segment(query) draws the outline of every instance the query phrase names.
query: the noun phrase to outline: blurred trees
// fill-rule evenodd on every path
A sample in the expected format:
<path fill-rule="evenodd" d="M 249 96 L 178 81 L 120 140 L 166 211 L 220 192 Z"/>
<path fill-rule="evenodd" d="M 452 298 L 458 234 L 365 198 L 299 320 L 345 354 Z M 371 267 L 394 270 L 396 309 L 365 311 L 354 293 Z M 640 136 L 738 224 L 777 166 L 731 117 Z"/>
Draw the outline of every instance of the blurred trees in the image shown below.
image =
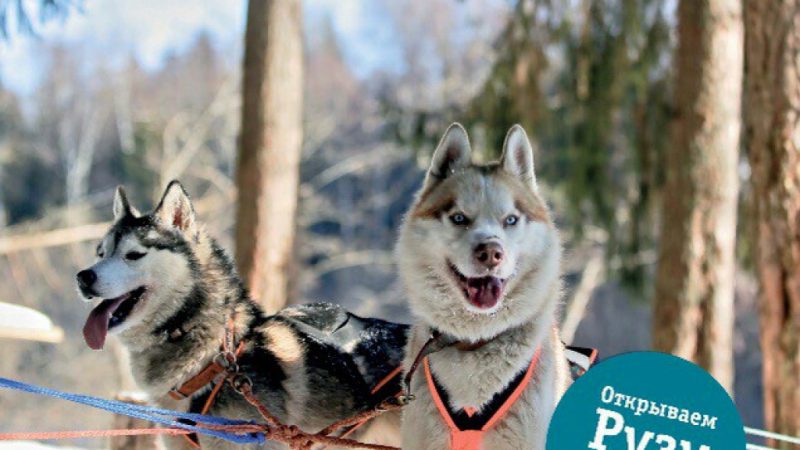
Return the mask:
<path fill-rule="evenodd" d="M 268 311 L 277 311 L 287 302 L 288 280 L 294 242 L 300 156 L 302 141 L 303 67 L 302 9 L 300 0 L 250 0 L 248 9 L 243 72 L 244 76 L 242 90 L 242 124 L 236 180 L 238 191 L 238 202 L 236 218 L 236 255 L 238 266 L 255 298 L 259 300 Z"/>
<path fill-rule="evenodd" d="M 16 26 L 15 31 L 31 34 L 35 33 L 35 27 L 34 23 L 40 23 L 55 17 L 63 17 L 73 5 L 70 0 L 38 0 L 33 8 L 26 0 L 5 0 L 0 2 L 0 37 L 7 39 L 12 33 L 9 25 L 13 23 Z"/>
<path fill-rule="evenodd" d="M 97 240 L 107 226 L 77 226 L 110 220 L 114 186 L 124 183 L 138 208 L 149 209 L 158 198 L 160 180 L 178 176 L 188 187 L 206 226 L 229 249 L 233 221 L 235 138 L 239 123 L 239 65 L 225 62 L 226 55 L 238 52 L 239 45 L 223 49 L 205 33 L 199 33 L 194 41 L 167 56 L 159 66 L 145 69 L 133 58 L 111 61 L 78 43 L 33 40 L 36 56 L 43 63 L 32 94 L 19 94 L 0 86 L 0 200 L 8 219 L 0 231 L 0 300 L 38 308 L 65 330 L 65 342 L 57 347 L 4 341 L 0 369 L 10 376 L 44 384 L 59 384 L 70 390 L 108 396 L 118 382 L 113 353 L 87 352 L 79 331 L 88 310 L 77 299 L 74 287 L 74 271 L 91 263 Z M 1 412 L 14 410 L 14 414 L 0 414 L 4 431 L 29 425 L 46 413 L 58 427 L 108 427 L 108 416 L 101 413 L 66 415 L 50 407 L 3 395 Z M 91 164 L 81 177 L 89 188 L 73 198 L 73 204 L 67 207 L 66 179 L 75 166 L 69 161 L 87 126 L 96 126 Z M 95 110 L 103 112 L 95 124 L 89 124 Z M 57 233 L 66 245 L 53 245 Z M 80 368 L 96 367 L 90 374 Z"/>
<path fill-rule="evenodd" d="M 449 120 L 466 122 L 481 158 L 495 157 L 508 126 L 521 121 L 540 144 L 536 152 L 537 170 L 569 247 L 565 260 L 567 290 L 608 271 L 612 283 L 589 284 L 590 308 L 577 338 L 612 353 L 647 348 L 649 341 L 649 302 L 631 303 L 614 282 L 622 280 L 636 299 L 650 297 L 659 233 L 660 220 L 667 154 L 672 150 L 673 55 L 675 22 L 671 3 L 660 0 L 469 0 L 423 0 L 366 0 L 355 3 L 368 10 L 367 21 L 392 39 L 376 72 L 364 73 L 358 44 L 349 33 L 340 48 L 331 18 L 306 26 L 305 123 L 296 247 L 298 300 L 334 300 L 361 314 L 408 320 L 401 290 L 395 289 L 391 250 L 396 228 L 423 176 L 412 155 L 425 159 Z M 242 100 L 257 102 L 262 90 L 242 95 L 239 39 L 232 48 L 201 32 L 192 46 L 167 55 L 157 67 L 143 67 L 132 57 L 126 65 L 107 64 L 105 55 L 87 54 L 81 45 L 42 43 L 36 53 L 48 66 L 35 95 L 20 99 L 0 87 L 0 203 L 5 207 L 9 236 L 64 226 L 66 209 L 88 222 L 108 219 L 111 188 L 125 182 L 137 204 L 147 208 L 168 179 L 179 176 L 193 192 L 202 220 L 227 249 L 234 225 L 235 169 Z M 50 249 L 38 249 L 0 257 L 0 272 L 8 282 L 0 290 L 2 297 L 43 308 L 68 329 L 78 330 L 85 311 L 74 307 L 71 273 L 92 257 L 89 243 Z M 1 363 L 22 378 L 42 381 L 55 378 L 78 390 L 106 389 L 107 376 L 67 379 L 86 355 L 77 333 L 68 334 L 68 343 L 47 357 L 29 359 L 25 351 L 7 350 Z M 92 111 L 100 108 L 103 116 L 87 177 L 73 175 L 89 184 L 73 208 L 65 208 L 69 165 L 64 160 L 69 150 L 58 147 L 58 134 L 66 131 L 64 142 L 78 142 Z M 759 426 L 760 411 L 755 363 L 747 367 L 739 361 L 738 376 L 737 401 L 749 424 Z M 29 422 L 40 411 L 17 412 L 1 426 L 12 427 Z M 750 342 L 737 348 L 737 355 L 752 361 L 760 356 Z M 771 337 L 791 349 L 791 332 L 777 331 Z M 742 330 L 755 333 L 751 317 L 741 314 Z M 777 86 L 764 86 L 771 99 L 779 94 Z M 256 186 L 244 183 L 245 195 L 257 192 Z M 590 273 L 594 261 L 599 253 L 603 265 Z M 287 192 L 279 192 L 270 201 L 286 200 Z M 242 246 L 254 248 L 253 240 L 241 239 Z M 251 115 L 250 124 L 257 130 L 259 118 Z M 772 81 L 782 74 L 770 66 Z M 789 367 L 788 349 L 780 366 Z M 269 213 L 269 220 L 290 215 Z M 608 327 L 621 321 L 632 326 Z M 752 122 L 772 116 L 760 114 Z"/>
<path fill-rule="evenodd" d="M 206 35 L 200 34 L 186 52 L 170 56 L 160 69 L 146 73 L 133 58 L 119 67 L 84 64 L 89 57 L 81 48 L 59 45 L 42 45 L 43 75 L 36 91 L 28 98 L 19 99 L 13 93 L 0 89 L 3 111 L 0 115 L 0 159 L 2 163 L 0 191 L 9 226 L 46 215 L 49 226 L 66 225 L 73 219 L 84 222 L 92 219 L 92 207 L 110 202 L 114 187 L 121 182 L 127 185 L 135 203 L 147 208 L 161 189 L 161 181 L 180 176 L 189 186 L 212 187 L 227 193 L 232 191 L 232 182 L 225 180 L 232 175 L 235 158 L 235 135 L 239 117 L 238 71 L 224 67 Z M 188 162 L 196 162 L 199 166 L 187 171 Z M 17 105 L 22 102 L 27 106 L 24 110 Z"/>
<path fill-rule="evenodd" d="M 13 149 L 19 131 L 22 127 L 22 119 L 21 114 L 16 96 L 0 85 L 0 189 L 4 184 L 5 173 L 10 161 L 14 159 Z M 9 220 L 9 212 L 7 196 L 0 192 L 0 229 L 6 226 Z"/>
<path fill-rule="evenodd" d="M 114 94 L 110 91 L 114 86 L 106 79 L 108 75 L 99 71 L 88 76 L 94 82 L 84 86 L 78 57 L 61 46 L 51 49 L 48 73 L 37 93 L 38 113 L 35 126 L 41 131 L 42 144 L 47 151 L 53 152 L 64 176 L 63 185 L 64 204 L 68 207 L 75 206 L 89 194 L 89 179 L 96 154 L 104 133 L 110 131 L 106 126 L 113 106 Z M 106 136 L 105 142 L 113 141 L 113 137 Z"/>
<path fill-rule="evenodd" d="M 653 339 L 659 349 L 677 353 L 707 367 L 728 389 L 732 389 L 732 354 L 734 245 L 738 196 L 738 142 L 741 69 L 741 25 L 737 26 L 735 6 L 722 7 L 723 3 L 694 2 L 683 6 L 683 33 L 685 57 L 673 64 L 675 19 L 666 2 L 651 0 L 585 0 L 567 3 L 547 0 L 517 0 L 495 42 L 494 63 L 475 90 L 453 94 L 445 81 L 426 98 L 441 98 L 439 102 L 404 102 L 398 97 L 386 97 L 389 121 L 397 115 L 393 128 L 402 142 L 426 150 L 449 121 L 459 120 L 469 127 L 474 146 L 484 159 L 497 157 L 506 129 L 520 121 L 541 145 L 536 154 L 537 171 L 558 207 L 560 224 L 575 252 L 607 254 L 604 268 L 642 299 L 656 295 Z M 708 15 L 692 9 L 706 6 Z"/>
<path fill-rule="evenodd" d="M 745 56 L 746 60 L 744 121 L 745 125 L 745 143 L 752 169 L 752 180 L 757 237 L 754 242 L 761 303 L 761 347 L 763 355 L 764 406 L 765 424 L 769 430 L 796 436 L 800 433 L 800 269 L 800 154 L 797 137 L 800 133 L 800 71 L 797 58 L 800 48 L 800 2 L 793 0 L 770 1 L 746 0 L 745 5 Z"/>
<path fill-rule="evenodd" d="M 743 68 L 743 26 L 740 0 L 712 0 L 708 2 L 682 0 L 678 7 L 678 45 L 674 59 L 676 77 L 674 93 L 675 117 L 672 125 L 671 146 L 666 156 L 666 181 L 663 194 L 661 234 L 655 292 L 653 343 L 656 350 L 673 354 L 698 363 L 706 369 L 731 393 L 733 388 L 734 256 L 737 207 L 741 88 Z"/>
<path fill-rule="evenodd" d="M 540 146 L 535 155 L 538 175 L 558 202 L 562 228 L 580 241 L 596 243 L 605 250 L 610 271 L 630 287 L 647 292 L 655 256 L 658 217 L 655 209 L 663 183 L 662 167 L 668 140 L 668 127 L 671 111 L 671 12 L 665 2 L 654 0 L 584 0 L 573 2 L 546 0 L 518 0 L 505 19 L 506 25 L 495 37 L 495 51 L 482 55 L 494 61 L 475 88 L 447 94 L 444 87 L 428 98 L 445 97 L 433 105 L 430 101 L 405 102 L 387 95 L 388 122 L 395 116 L 406 118 L 393 123 L 400 141 L 419 148 L 428 148 L 448 122 L 459 120 L 468 127 L 476 149 L 485 160 L 498 156 L 506 130 L 517 121 L 526 127 Z M 449 70 L 458 74 L 461 66 Z"/>
<path fill-rule="evenodd" d="M 614 277 L 646 298 L 656 284 L 655 340 L 659 349 L 678 353 L 708 367 L 728 389 L 732 389 L 732 327 L 734 248 L 737 190 L 739 90 L 735 66 L 741 67 L 741 55 L 725 46 L 736 48 L 736 21 L 714 6 L 707 17 L 697 14 L 682 20 L 692 23 L 681 30 L 692 43 L 683 47 L 693 52 L 672 65 L 674 44 L 669 34 L 675 23 L 664 1 L 642 0 L 586 0 L 572 3 L 543 0 L 518 0 L 505 30 L 498 36 L 496 61 L 484 84 L 470 100 L 437 116 L 426 111 L 417 115 L 424 121 L 465 120 L 488 158 L 497 156 L 506 129 L 516 121 L 531 129 L 541 148 L 536 155 L 537 170 L 559 204 L 564 229 L 573 232 L 571 241 L 577 245 L 597 243 L 607 256 L 607 267 Z M 658 283 L 654 283 L 658 247 L 663 248 Z M 709 97 L 702 89 L 705 85 L 717 90 Z M 671 135 L 669 126 L 675 114 L 679 117 Z M 673 175 L 667 186 L 664 174 L 670 171 Z M 674 77 L 672 67 L 685 72 Z M 708 2 L 691 2 L 696 9 Z"/>

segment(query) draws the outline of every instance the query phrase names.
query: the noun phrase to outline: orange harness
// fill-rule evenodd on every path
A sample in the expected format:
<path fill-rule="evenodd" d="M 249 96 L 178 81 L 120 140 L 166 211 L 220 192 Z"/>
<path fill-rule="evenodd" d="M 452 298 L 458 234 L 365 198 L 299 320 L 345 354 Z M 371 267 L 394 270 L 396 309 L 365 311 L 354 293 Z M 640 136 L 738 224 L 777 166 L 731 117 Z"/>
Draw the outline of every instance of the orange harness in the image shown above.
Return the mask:
<path fill-rule="evenodd" d="M 450 449 L 455 450 L 482 450 L 484 435 L 503 419 L 515 402 L 520 398 L 531 379 L 538 362 L 541 350 L 538 349 L 526 370 L 515 378 L 506 389 L 496 394 L 487 407 L 491 411 L 482 411 L 479 418 L 476 408 L 468 408 L 455 412 L 451 411 L 447 405 L 447 394 L 435 379 L 430 369 L 428 357 L 423 360 L 428 387 L 438 411 L 450 430 Z"/>

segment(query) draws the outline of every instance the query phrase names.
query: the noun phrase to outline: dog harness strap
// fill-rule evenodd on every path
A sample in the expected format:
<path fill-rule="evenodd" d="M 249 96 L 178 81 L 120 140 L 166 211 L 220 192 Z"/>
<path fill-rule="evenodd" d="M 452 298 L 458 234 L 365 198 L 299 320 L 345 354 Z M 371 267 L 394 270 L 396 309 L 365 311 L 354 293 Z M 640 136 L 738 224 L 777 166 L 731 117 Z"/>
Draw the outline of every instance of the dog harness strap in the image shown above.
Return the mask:
<path fill-rule="evenodd" d="M 534 371 L 540 357 L 541 349 L 538 348 L 522 380 L 512 393 L 508 399 L 492 417 L 483 428 L 483 432 L 495 426 L 508 412 L 513 405 L 522 395 L 525 389 L 530 382 Z"/>
<path fill-rule="evenodd" d="M 168 394 L 175 400 L 182 400 L 189 397 L 206 386 L 216 381 L 218 382 L 212 389 L 200 413 L 205 415 L 212 405 L 223 384 L 224 380 L 219 379 L 227 374 L 231 364 L 235 364 L 235 359 L 243 352 L 245 341 L 240 341 L 235 353 L 231 353 L 235 340 L 235 322 L 232 315 L 229 320 L 222 346 L 222 351 L 219 355 L 226 361 L 224 365 L 219 362 L 217 357 L 208 365 L 196 375 L 178 387 L 171 389 Z M 197 449 L 201 449 L 199 438 L 196 433 L 182 435 L 190 446 Z"/>
<path fill-rule="evenodd" d="M 221 348 L 221 352 L 204 368 L 197 374 L 179 386 L 172 389 L 168 393 L 170 397 L 176 400 L 182 400 L 189 397 L 206 386 L 212 383 L 229 371 L 230 367 L 236 363 L 236 358 L 240 355 L 244 348 L 244 341 L 240 341 L 237 350 L 233 351 L 235 339 L 235 320 L 232 315 L 228 320 Z M 205 409 L 207 410 L 219 389 L 215 389 L 206 403 Z"/>
<path fill-rule="evenodd" d="M 499 421 L 503 419 L 510 409 L 523 394 L 531 379 L 539 360 L 541 349 L 538 349 L 521 378 L 517 376 L 511 383 L 512 390 L 507 397 L 488 418 L 484 424 L 478 429 L 462 429 L 456 423 L 443 398 L 446 394 L 443 389 L 436 382 L 431 371 L 427 356 L 423 361 L 428 387 L 437 409 L 450 431 L 450 438 L 451 450 L 483 450 L 483 441 L 485 433 L 495 426 Z M 471 418 L 474 414 L 465 413 Z M 482 410 L 481 415 L 486 414 Z M 495 396 L 505 393 L 501 392 Z M 494 407 L 490 403 L 489 407 Z"/>
<path fill-rule="evenodd" d="M 418 368 L 419 364 L 431 353 L 438 349 L 439 345 L 436 345 L 440 339 L 442 339 L 443 334 L 437 330 L 433 330 L 429 338 L 420 349 L 413 361 L 411 366 L 406 373 L 403 380 L 403 385 L 406 391 L 410 390 L 410 385 L 414 374 Z"/>
<path fill-rule="evenodd" d="M 169 396 L 176 400 L 181 400 L 189 397 L 216 379 L 221 374 L 227 371 L 227 368 L 222 366 L 217 361 L 213 361 L 196 375 L 178 387 L 171 390 L 170 389 Z"/>
<path fill-rule="evenodd" d="M 395 382 L 398 377 L 402 374 L 403 368 L 402 366 L 398 366 L 390 372 L 373 387 L 371 391 L 372 396 L 377 397 L 378 403 L 390 395 L 397 395 L 397 389 L 399 383 Z M 381 395 L 385 387 L 389 390 L 388 395 Z"/>
<path fill-rule="evenodd" d="M 598 360 L 598 350 L 593 348 L 588 348 L 572 346 L 565 346 L 565 353 L 573 380 L 576 380 L 587 372 Z"/>

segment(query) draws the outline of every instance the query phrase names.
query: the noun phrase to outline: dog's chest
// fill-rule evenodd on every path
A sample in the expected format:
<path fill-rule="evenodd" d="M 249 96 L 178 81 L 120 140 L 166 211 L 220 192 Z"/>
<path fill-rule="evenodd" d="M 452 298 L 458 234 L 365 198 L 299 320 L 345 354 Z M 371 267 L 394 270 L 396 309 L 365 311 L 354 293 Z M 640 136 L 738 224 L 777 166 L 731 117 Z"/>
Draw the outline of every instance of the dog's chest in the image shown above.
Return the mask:
<path fill-rule="evenodd" d="M 527 342 L 522 345 L 499 345 L 492 343 L 477 351 L 462 352 L 454 348 L 446 349 L 429 357 L 430 371 L 437 382 L 447 394 L 450 405 L 455 409 L 483 408 L 496 399 L 497 394 L 506 389 L 521 377 L 528 368 L 532 369 L 534 383 L 552 384 L 551 375 L 553 371 L 553 353 L 547 341 L 537 348 Z"/>
<path fill-rule="evenodd" d="M 505 450 L 517 449 L 538 450 L 544 450 L 548 425 L 554 408 L 552 401 L 547 401 L 548 393 L 534 385 L 527 388 L 525 392 L 502 419 L 484 435 L 482 449 L 487 450 L 492 449 Z"/>
<path fill-rule="evenodd" d="M 497 449 L 543 449 L 548 424 L 554 408 L 557 395 L 557 376 L 554 364 L 554 351 L 546 344 L 533 356 L 525 356 L 527 352 L 499 355 L 491 351 L 485 357 L 465 358 L 453 351 L 434 354 L 412 383 L 417 398 L 404 413 L 404 439 L 410 439 L 409 448 L 432 449 L 452 449 L 454 444 L 468 445 L 464 448 Z M 428 429 L 429 433 L 419 436 L 413 429 Z"/>
<path fill-rule="evenodd" d="M 480 439 L 480 450 L 510 450 L 514 449 L 543 450 L 545 442 L 548 423 L 554 408 L 554 400 L 552 391 L 533 380 L 499 420 L 486 430 L 479 433 L 479 437 L 466 436 L 467 440 Z M 458 434 L 440 411 L 424 377 L 420 377 L 412 383 L 416 399 L 406 407 L 403 417 L 403 448 L 414 450 L 452 450 L 453 444 L 454 434 Z"/>

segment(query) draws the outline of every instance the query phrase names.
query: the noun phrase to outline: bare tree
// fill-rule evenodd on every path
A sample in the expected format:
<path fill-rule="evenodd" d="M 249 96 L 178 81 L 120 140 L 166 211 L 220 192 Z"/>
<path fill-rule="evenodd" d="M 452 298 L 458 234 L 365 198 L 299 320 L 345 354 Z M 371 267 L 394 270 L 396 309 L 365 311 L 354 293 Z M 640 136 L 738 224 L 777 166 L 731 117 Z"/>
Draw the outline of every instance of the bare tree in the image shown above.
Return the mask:
<path fill-rule="evenodd" d="M 243 87 L 242 125 L 236 181 L 238 188 L 238 203 L 236 221 L 236 254 L 238 266 L 254 295 L 271 312 L 286 304 L 288 276 L 294 237 L 302 134 L 303 63 L 302 12 L 300 0 L 251 0 L 249 4 L 245 40 Z"/>
<path fill-rule="evenodd" d="M 800 154 L 797 137 L 800 132 L 800 75 L 796 58 L 800 50 L 800 0 L 763 1 L 747 0 L 745 10 L 746 37 L 745 42 L 746 69 L 744 95 L 745 142 L 752 170 L 756 238 L 755 243 L 757 270 L 760 286 L 761 320 L 761 347 L 763 355 L 764 413 L 766 427 L 771 430 L 792 435 L 800 435 L 800 312 L 800 190 Z"/>
<path fill-rule="evenodd" d="M 656 284 L 653 339 L 655 348 L 700 363 L 730 392 L 733 386 L 733 321 L 734 251 L 738 184 L 737 173 L 740 118 L 741 85 L 743 66 L 743 26 L 740 0 L 714 0 L 708 1 L 682 0 L 678 8 L 678 46 L 675 62 L 676 75 L 675 96 L 676 117 L 672 127 L 671 144 L 667 157 L 667 178 L 663 196 L 662 228 Z"/>
<path fill-rule="evenodd" d="M 98 102 L 85 99 L 81 99 L 78 109 L 72 112 L 73 120 L 65 120 L 60 124 L 59 133 L 59 148 L 64 154 L 66 185 L 66 202 L 68 206 L 74 205 L 89 193 L 89 178 L 106 112 Z"/>
<path fill-rule="evenodd" d="M 13 33 L 9 29 L 9 23 L 15 23 L 17 32 L 24 34 L 35 34 L 37 26 L 42 24 L 49 19 L 56 17 L 64 17 L 72 6 L 72 2 L 68 0 L 40 0 L 33 5 L 30 2 L 22 0 L 4 0 L 0 2 L 0 38 L 5 39 L 10 39 Z"/>
<path fill-rule="evenodd" d="M 38 111 L 37 125 L 41 130 L 41 144 L 49 151 L 55 148 L 64 176 L 64 200 L 67 206 L 76 206 L 89 192 L 89 180 L 110 111 L 111 92 L 106 87 L 107 76 L 99 71 L 89 76 L 81 74 L 79 70 L 79 58 L 65 46 L 57 46 L 50 49 L 50 69 L 37 95 Z M 93 83 L 86 83 L 90 78 Z"/>

